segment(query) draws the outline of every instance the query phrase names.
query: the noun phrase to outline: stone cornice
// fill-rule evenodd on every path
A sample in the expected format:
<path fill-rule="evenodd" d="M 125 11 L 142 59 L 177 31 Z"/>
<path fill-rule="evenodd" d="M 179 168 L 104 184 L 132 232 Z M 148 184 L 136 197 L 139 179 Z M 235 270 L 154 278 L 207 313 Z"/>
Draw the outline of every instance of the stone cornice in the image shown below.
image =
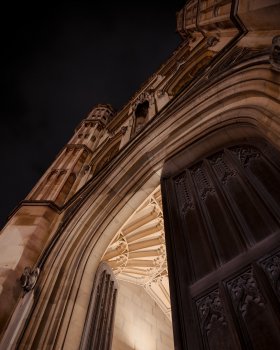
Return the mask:
<path fill-rule="evenodd" d="M 83 144 L 68 143 L 67 145 L 62 148 L 58 154 L 57 153 L 56 159 L 67 149 L 83 149 L 87 151 L 89 155 L 90 154 L 93 154 L 93 152 L 87 145 Z"/>
<path fill-rule="evenodd" d="M 83 144 L 75 144 L 69 143 L 64 147 L 67 149 L 82 149 L 86 150 L 89 154 L 92 154 L 93 152 L 87 145 Z"/>
<path fill-rule="evenodd" d="M 21 207 L 28 206 L 33 206 L 48 207 L 53 210 L 57 213 L 60 214 L 62 211 L 62 207 L 57 206 L 53 201 L 45 200 L 23 200 L 17 205 L 9 215 L 8 218 L 9 221 L 16 213 Z"/>

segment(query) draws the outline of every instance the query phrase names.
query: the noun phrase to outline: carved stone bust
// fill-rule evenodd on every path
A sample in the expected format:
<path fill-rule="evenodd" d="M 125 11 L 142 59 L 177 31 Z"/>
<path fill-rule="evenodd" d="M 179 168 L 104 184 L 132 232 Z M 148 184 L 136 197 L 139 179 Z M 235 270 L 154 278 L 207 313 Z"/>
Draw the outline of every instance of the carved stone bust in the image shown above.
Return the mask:
<path fill-rule="evenodd" d="M 33 269 L 33 270 L 29 267 L 25 267 L 22 275 L 20 278 L 20 282 L 24 292 L 28 292 L 33 289 L 39 276 L 39 273 L 40 271 L 38 267 Z"/>

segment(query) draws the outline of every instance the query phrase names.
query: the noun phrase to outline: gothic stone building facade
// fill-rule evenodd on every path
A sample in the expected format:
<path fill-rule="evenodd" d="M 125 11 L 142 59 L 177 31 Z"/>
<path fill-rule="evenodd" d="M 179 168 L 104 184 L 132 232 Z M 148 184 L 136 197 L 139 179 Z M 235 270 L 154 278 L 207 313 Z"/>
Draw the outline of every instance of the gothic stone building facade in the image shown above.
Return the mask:
<path fill-rule="evenodd" d="M 0 349 L 152 349 L 211 349 L 280 349 L 279 319 L 280 281 L 280 80 L 280 0 L 190 0 L 177 15 L 177 29 L 182 38 L 181 44 L 168 61 L 151 77 L 122 110 L 117 112 L 109 105 L 97 105 L 76 129 L 75 134 L 28 196 L 11 215 L 0 236 Z"/>

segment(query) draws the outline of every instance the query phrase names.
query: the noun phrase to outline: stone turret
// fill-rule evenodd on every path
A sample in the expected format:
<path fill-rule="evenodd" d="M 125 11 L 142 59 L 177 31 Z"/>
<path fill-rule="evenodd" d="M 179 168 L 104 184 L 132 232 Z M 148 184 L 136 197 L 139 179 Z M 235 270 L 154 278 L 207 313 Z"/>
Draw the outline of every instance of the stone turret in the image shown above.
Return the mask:
<path fill-rule="evenodd" d="M 105 104 L 99 104 L 93 108 L 85 119 L 77 127 L 73 136 L 58 156 L 46 174 L 29 196 L 33 200 L 45 200 L 52 201 L 60 206 L 84 184 L 84 179 L 89 169 L 89 162 L 91 161 L 93 153 L 97 147 L 100 139 L 103 135 L 107 125 L 115 115 L 115 111 L 111 105 Z"/>
<path fill-rule="evenodd" d="M 95 106 L 88 115 L 86 119 L 89 120 L 99 121 L 105 125 L 107 125 L 113 118 L 116 113 L 112 106 L 108 104 L 99 104 Z"/>

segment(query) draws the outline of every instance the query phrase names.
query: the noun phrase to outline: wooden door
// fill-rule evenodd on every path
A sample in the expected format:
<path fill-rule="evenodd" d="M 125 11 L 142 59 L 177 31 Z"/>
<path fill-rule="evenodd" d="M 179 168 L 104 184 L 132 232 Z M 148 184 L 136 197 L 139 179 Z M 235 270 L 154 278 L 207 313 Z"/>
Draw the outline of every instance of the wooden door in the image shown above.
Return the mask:
<path fill-rule="evenodd" d="M 162 179 L 162 190 L 165 227 L 175 346 L 176 350 L 211 349 L 209 350 L 236 349 L 280 349 L 280 324 L 279 319 L 280 277 L 280 155 L 272 146 L 264 142 L 257 142 L 253 144 L 244 143 L 222 149 Z"/>

